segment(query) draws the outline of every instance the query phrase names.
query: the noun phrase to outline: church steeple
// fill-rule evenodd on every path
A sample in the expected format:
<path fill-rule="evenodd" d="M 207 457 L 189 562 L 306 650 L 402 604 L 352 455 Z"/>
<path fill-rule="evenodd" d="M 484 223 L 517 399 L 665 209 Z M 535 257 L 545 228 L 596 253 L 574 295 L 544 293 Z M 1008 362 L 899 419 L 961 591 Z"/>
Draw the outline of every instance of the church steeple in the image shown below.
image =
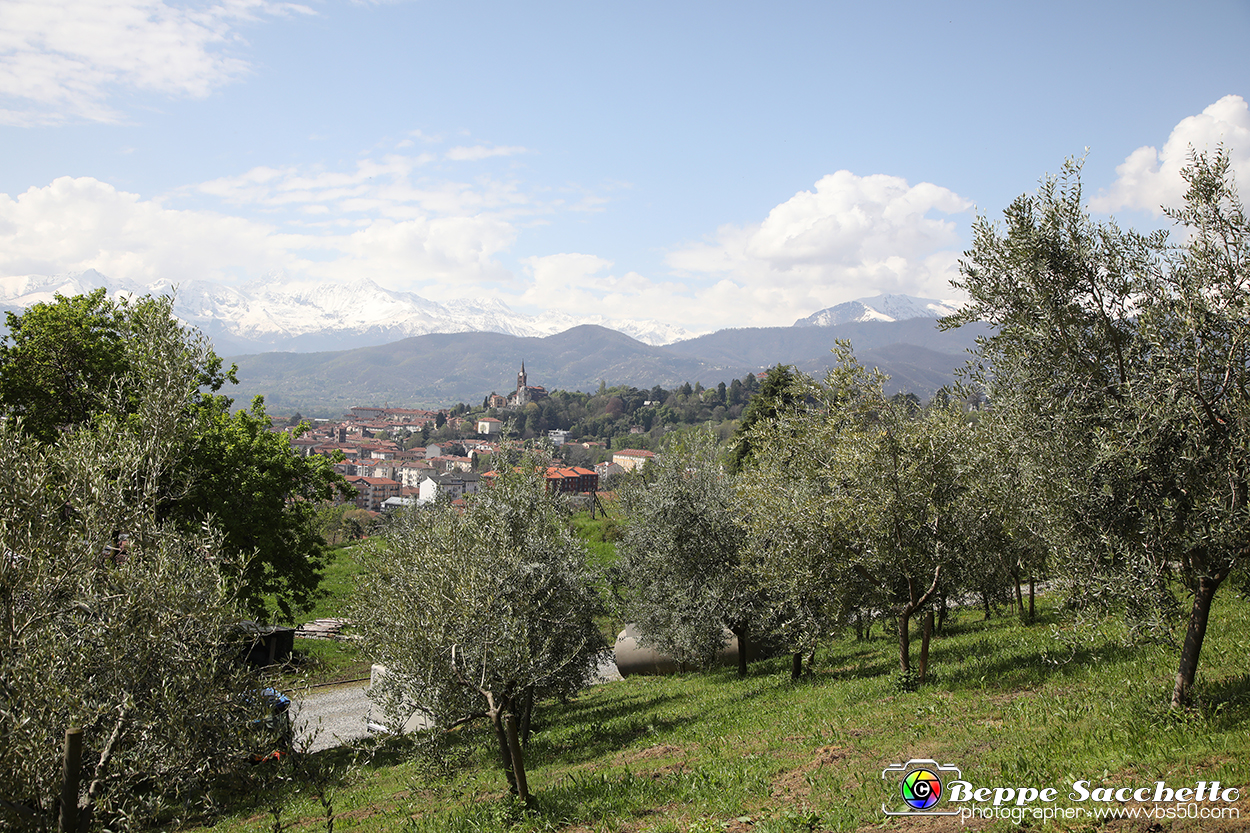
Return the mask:
<path fill-rule="evenodd" d="M 524 362 L 522 362 L 521 368 L 518 374 L 517 385 L 518 394 L 527 387 L 527 377 Z"/>

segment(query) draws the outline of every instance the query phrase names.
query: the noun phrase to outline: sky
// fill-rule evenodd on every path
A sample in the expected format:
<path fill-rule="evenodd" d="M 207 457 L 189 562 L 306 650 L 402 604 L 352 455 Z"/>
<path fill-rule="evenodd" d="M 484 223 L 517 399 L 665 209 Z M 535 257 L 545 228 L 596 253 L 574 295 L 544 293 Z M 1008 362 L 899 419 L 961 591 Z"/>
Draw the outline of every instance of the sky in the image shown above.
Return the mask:
<path fill-rule="evenodd" d="M 367 280 L 434 300 L 495 298 L 517 310 L 655 320 L 702 332 L 728 327 L 784 326 L 833 304 L 885 292 L 958 299 L 949 286 L 977 215 L 994 216 L 1070 157 L 1084 157 L 1083 186 L 1095 215 L 1145 230 L 1166 224 L 1159 207 L 1180 204 L 1188 149 L 1228 148 L 1241 183 L 1250 183 L 1250 0 L 1013 3 L 993 2 L 545 2 L 273 0 L 0 0 L 0 279 L 96 270 L 114 279 L 157 283 Z"/>

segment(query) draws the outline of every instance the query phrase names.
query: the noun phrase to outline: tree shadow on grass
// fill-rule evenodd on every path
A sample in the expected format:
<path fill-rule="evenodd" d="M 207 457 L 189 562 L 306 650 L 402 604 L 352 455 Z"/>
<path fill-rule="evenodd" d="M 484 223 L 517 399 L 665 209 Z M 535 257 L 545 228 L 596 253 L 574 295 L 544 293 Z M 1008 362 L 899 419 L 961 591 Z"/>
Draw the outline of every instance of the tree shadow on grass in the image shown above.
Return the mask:
<path fill-rule="evenodd" d="M 638 693 L 608 698 L 577 698 L 564 705 L 543 707 L 535 713 L 539 721 L 526 750 L 527 758 L 537 765 L 581 763 L 624 748 L 638 739 L 650 735 L 661 736 L 703 717 L 697 716 L 673 717 L 672 706 L 680 706 L 690 699 L 688 695 Z"/>
<path fill-rule="evenodd" d="M 1195 709 L 1208 721 L 1212 728 L 1222 730 L 1242 727 L 1250 718 L 1250 674 L 1244 674 L 1239 676 L 1212 681 L 1200 681 L 1195 688 L 1192 699 Z"/>
<path fill-rule="evenodd" d="M 1063 621 L 1059 611 L 1052 607 L 1046 606 L 1036 610 L 1033 620 L 1029 620 L 1014 612 L 1002 612 L 988 620 L 984 619 L 980 611 L 972 608 L 960 608 L 948 618 L 941 628 L 935 628 L 934 639 L 938 640 L 978 633 L 990 633 L 1002 630 L 1004 624 L 1014 627 L 1018 626 L 1030 629 L 1058 624 Z"/>
<path fill-rule="evenodd" d="M 1054 650 L 1035 650 L 1004 655 L 1003 649 L 990 647 L 979 649 L 986 640 L 981 640 L 971 649 L 965 645 L 939 646 L 930 653 L 930 670 L 940 677 L 943 686 L 951 689 L 992 687 L 996 689 L 1014 689 L 1043 683 L 1052 678 L 1064 678 L 1087 673 L 1094 664 L 1104 669 L 1140 658 L 1141 647 L 1110 641 L 1094 646 L 1066 646 L 1056 643 Z"/>

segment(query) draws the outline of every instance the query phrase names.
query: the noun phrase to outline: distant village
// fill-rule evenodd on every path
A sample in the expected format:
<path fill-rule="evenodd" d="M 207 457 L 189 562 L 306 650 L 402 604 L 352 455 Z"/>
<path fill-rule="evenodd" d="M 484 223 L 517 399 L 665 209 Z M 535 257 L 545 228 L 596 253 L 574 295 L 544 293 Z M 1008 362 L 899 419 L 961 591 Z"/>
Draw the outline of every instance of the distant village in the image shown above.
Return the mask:
<path fill-rule="evenodd" d="M 317 420 L 310 431 L 291 438 L 292 447 L 300 456 L 319 455 L 340 459 L 333 466 L 356 491 L 355 506 L 373 513 L 385 513 L 401 507 L 420 505 L 443 497 L 454 502 L 477 491 L 494 473 L 488 470 L 501 442 L 506 421 L 490 416 L 468 417 L 455 408 L 435 410 L 364 406 L 355 406 L 339 421 Z M 645 465 L 655 454 L 647 449 L 619 449 L 612 452 L 610 459 L 590 467 L 552 465 L 545 474 L 550 489 L 594 501 L 601 482 Z M 543 386 L 530 386 L 522 363 L 515 391 L 507 396 L 492 394 L 483 404 L 496 413 L 514 410 L 548 397 Z M 567 444 L 569 431 L 552 430 L 546 434 L 555 447 Z M 427 442 L 434 432 L 456 439 Z M 580 443 L 585 449 L 603 448 L 602 442 Z"/>

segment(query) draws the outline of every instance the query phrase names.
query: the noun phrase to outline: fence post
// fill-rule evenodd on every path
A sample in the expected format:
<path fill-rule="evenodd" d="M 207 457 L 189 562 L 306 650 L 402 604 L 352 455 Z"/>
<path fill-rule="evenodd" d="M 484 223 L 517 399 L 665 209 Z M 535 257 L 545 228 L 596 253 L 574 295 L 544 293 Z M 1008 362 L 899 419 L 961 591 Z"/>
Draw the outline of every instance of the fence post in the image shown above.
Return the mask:
<path fill-rule="evenodd" d="M 77 833 L 79 818 L 79 798 L 82 752 L 82 727 L 74 727 L 66 730 L 64 745 L 63 770 L 63 782 L 61 800 L 60 830 L 64 833 Z"/>

